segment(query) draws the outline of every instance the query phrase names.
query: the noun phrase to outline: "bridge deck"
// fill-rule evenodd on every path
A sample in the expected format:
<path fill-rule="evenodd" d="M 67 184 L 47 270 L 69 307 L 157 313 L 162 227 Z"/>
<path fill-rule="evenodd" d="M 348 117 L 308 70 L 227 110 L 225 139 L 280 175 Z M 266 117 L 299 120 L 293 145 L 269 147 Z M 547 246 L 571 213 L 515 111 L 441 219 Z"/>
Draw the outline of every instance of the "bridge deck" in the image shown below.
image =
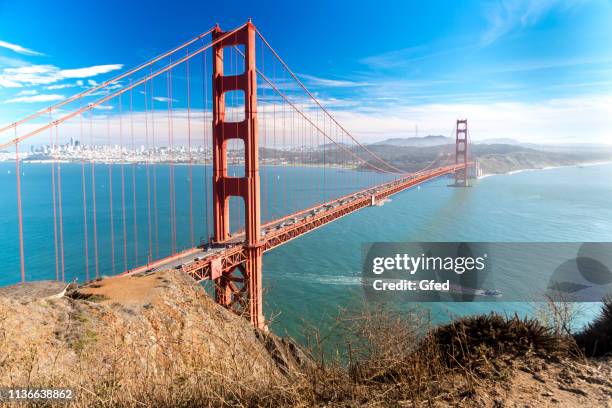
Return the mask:
<path fill-rule="evenodd" d="M 405 178 L 393 181 L 357 192 L 289 215 L 277 220 L 262 225 L 262 243 L 263 251 L 268 251 L 331 222 L 365 207 L 371 206 L 373 201 L 378 202 L 392 195 L 427 181 L 456 171 L 465 165 L 461 164 L 437 168 L 413 174 Z M 234 235 L 232 239 L 223 243 L 205 248 L 192 248 L 150 264 L 137 268 L 125 273 L 137 273 L 149 270 L 176 268 L 188 274 L 198 281 L 215 278 L 220 274 L 230 271 L 246 259 L 244 239 L 244 233 Z"/>

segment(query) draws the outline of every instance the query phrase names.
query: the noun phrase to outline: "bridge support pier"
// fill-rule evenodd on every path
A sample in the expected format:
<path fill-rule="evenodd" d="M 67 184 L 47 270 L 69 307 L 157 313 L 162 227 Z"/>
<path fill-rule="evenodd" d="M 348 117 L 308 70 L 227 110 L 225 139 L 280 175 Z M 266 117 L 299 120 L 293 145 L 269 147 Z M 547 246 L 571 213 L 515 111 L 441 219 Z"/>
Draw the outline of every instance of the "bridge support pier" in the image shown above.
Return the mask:
<path fill-rule="evenodd" d="M 258 161 L 257 82 L 255 41 L 256 30 L 250 20 L 245 26 L 213 46 L 213 190 L 214 241 L 221 245 L 231 239 L 229 198 L 233 196 L 242 197 L 245 205 L 245 230 L 246 258 L 228 270 L 223 270 L 221 275 L 215 279 L 215 297 L 218 303 L 239 313 L 246 314 L 254 326 L 261 329 L 265 328 L 262 301 L 262 254 L 260 236 L 261 213 L 260 206 L 260 179 Z M 244 142 L 245 166 L 244 177 L 229 177 L 227 171 L 227 141 L 231 139 L 240 139 Z M 232 75 L 224 75 L 223 48 L 244 45 L 244 73 Z M 225 122 L 225 92 L 242 91 L 244 95 L 244 120 L 237 122 Z M 213 41 L 225 35 L 217 26 L 213 32 Z"/>
<path fill-rule="evenodd" d="M 263 290 L 262 277 L 263 253 L 260 246 L 258 247 L 251 247 L 247 249 L 248 257 L 245 265 L 247 281 L 247 288 L 248 314 L 252 323 L 257 327 L 261 329 L 265 329 L 265 318 L 263 314 L 263 297 L 262 288 Z"/>
<path fill-rule="evenodd" d="M 463 168 L 460 169 L 455 172 L 455 186 L 462 187 L 468 187 L 468 131 L 467 118 L 462 120 L 457 120 L 456 125 L 456 150 L 455 154 L 456 164 L 464 164 Z"/>

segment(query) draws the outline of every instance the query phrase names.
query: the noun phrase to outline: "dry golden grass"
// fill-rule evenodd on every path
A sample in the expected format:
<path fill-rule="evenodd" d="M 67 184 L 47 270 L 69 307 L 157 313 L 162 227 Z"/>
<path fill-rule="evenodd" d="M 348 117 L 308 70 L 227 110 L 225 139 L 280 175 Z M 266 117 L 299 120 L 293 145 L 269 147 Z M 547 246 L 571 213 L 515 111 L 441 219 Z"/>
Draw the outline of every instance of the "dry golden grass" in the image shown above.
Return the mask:
<path fill-rule="evenodd" d="M 29 302 L 0 297 L 0 385 L 21 387 L 69 387 L 76 390 L 77 397 L 73 406 L 195 406 L 204 401 L 228 403 L 263 395 L 262 389 L 273 389 L 288 382 L 288 376 L 278 366 L 255 331 L 242 319 L 219 307 L 187 278 L 175 273 L 163 273 L 156 276 L 149 294 L 140 297 L 142 302 L 119 303 L 113 300 L 112 294 L 85 299 L 38 299 Z M 146 278 L 126 278 L 125 284 L 130 285 L 129 279 L 152 279 Z"/>
<path fill-rule="evenodd" d="M 479 392 L 484 387 L 490 390 L 511 382 L 518 362 L 528 371 L 534 366 L 530 359 L 568 361 L 573 358 L 571 338 L 533 320 L 501 317 L 495 314 L 465 318 L 431 330 L 429 320 L 419 312 L 397 313 L 380 308 L 367 308 L 355 313 L 342 312 L 329 331 L 310 330 L 308 345 L 303 352 L 292 343 L 252 329 L 247 321 L 219 307 L 197 286 L 175 271 L 140 277 L 125 278 L 125 285 L 131 279 L 141 279 L 138 299 L 120 303 L 115 296 L 126 296 L 121 281 L 96 282 L 95 286 L 63 299 L 23 301 L 0 297 L 0 385 L 25 387 L 71 387 L 78 397 L 69 404 L 75 407 L 104 407 L 297 406 L 496 406 L 498 399 Z M 54 404 L 31 403 L 32 406 L 50 406 Z M 142 289 L 146 281 L 149 291 Z"/>

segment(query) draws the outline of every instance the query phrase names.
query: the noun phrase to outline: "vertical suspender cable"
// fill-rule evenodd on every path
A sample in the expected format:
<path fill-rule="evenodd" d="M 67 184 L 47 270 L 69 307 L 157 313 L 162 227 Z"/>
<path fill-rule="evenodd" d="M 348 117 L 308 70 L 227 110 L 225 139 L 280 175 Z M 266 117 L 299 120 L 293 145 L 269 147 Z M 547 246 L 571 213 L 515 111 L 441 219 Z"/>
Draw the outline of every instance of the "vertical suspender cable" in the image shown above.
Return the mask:
<path fill-rule="evenodd" d="M 186 72 L 187 94 L 187 115 L 188 153 L 189 162 L 188 167 L 189 189 L 189 216 L 190 238 L 191 247 L 195 247 L 194 236 L 193 211 L 193 159 L 192 155 L 191 132 L 191 106 L 190 81 L 189 58 L 186 62 Z M 187 56 L 189 56 L 189 50 L 187 50 Z"/>
<path fill-rule="evenodd" d="M 19 234 L 20 267 L 21 275 L 21 281 L 23 285 L 25 282 L 25 264 L 24 251 L 23 228 L 22 199 L 21 192 L 21 174 L 19 152 L 19 147 L 17 142 L 15 148 L 17 187 L 17 202 L 18 212 Z M 17 127 L 15 127 L 15 137 L 17 132 Z"/>
<path fill-rule="evenodd" d="M 124 151 L 123 126 L 122 115 L 123 117 L 122 96 L 119 96 L 119 133 L 121 153 L 121 191 L 122 213 L 123 246 L 123 255 L 124 271 L 128 271 L 127 252 L 127 232 L 125 192 L 125 162 Z"/>
<path fill-rule="evenodd" d="M 149 136 L 148 113 L 147 83 L 147 82 L 144 82 L 144 104 L 145 126 L 146 161 L 147 192 L 147 213 L 148 235 L 148 251 L 147 264 L 152 262 L 153 253 L 152 246 L 152 235 L 151 212 L 151 193 L 150 170 L 150 155 Z"/>
<path fill-rule="evenodd" d="M 98 245 L 97 222 L 96 194 L 95 171 L 95 163 L 92 158 L 91 165 L 92 189 L 93 222 L 94 234 L 94 247 L 95 269 L 95 273 L 96 279 L 99 278 L 99 262 Z M 90 123 L 90 144 L 94 150 L 95 148 L 93 141 L 93 111 L 90 111 L 89 119 Z"/>
<path fill-rule="evenodd" d="M 159 232 L 158 213 L 157 190 L 157 164 L 154 163 L 153 168 L 153 193 L 154 215 L 155 257 L 159 259 Z M 152 123 L 151 125 L 153 152 L 157 153 L 155 134 L 155 107 L 154 84 L 154 80 L 152 77 L 151 82 L 151 109 Z"/>
<path fill-rule="evenodd" d="M 212 229 L 211 225 L 210 206 L 210 189 L 209 185 L 210 181 L 208 171 L 208 164 L 206 160 L 209 150 L 209 143 L 208 142 L 209 136 L 207 131 L 208 127 L 207 113 L 208 105 L 208 88 L 207 84 L 209 79 L 208 76 L 206 53 L 202 52 L 202 74 L 203 76 L 202 80 L 203 84 L 202 88 L 203 96 L 203 129 L 204 161 L 204 178 L 205 200 L 206 231 L 206 242 L 209 243 L 211 239 L 211 233 Z"/>
<path fill-rule="evenodd" d="M 109 204 L 110 222 L 111 244 L 111 252 L 112 272 L 113 276 L 116 272 L 115 258 L 114 223 L 113 196 L 112 171 L 112 160 L 110 160 L 108 164 L 109 188 Z M 109 114 L 106 115 L 107 133 L 107 142 L 110 149 L 112 145 L 111 143 L 110 128 L 110 116 Z M 109 92 L 107 89 L 107 96 Z"/>
<path fill-rule="evenodd" d="M 269 181 L 267 167 L 265 166 L 260 166 L 260 173 L 262 173 L 263 190 L 264 190 L 262 203 L 264 216 L 264 222 L 268 222 L 268 193 L 267 195 Z M 265 98 L 265 88 L 262 88 L 261 94 L 262 96 L 262 103 L 259 105 L 262 107 L 262 111 L 263 137 L 263 147 L 262 152 L 265 152 L 267 156 L 266 143 L 267 126 L 266 117 L 266 111 L 265 109 L 267 102 Z M 260 46 L 261 50 L 261 61 L 262 71 L 265 72 L 264 48 Z"/>
<path fill-rule="evenodd" d="M 52 189 L 53 216 L 54 220 L 54 241 L 55 263 L 55 271 L 56 281 L 59 281 L 59 257 L 58 234 L 57 209 L 56 196 L 55 168 L 56 167 L 55 162 L 54 141 L 53 134 L 53 128 L 50 128 L 50 146 L 51 152 L 53 159 L 51 163 L 51 169 L 52 181 L 51 185 Z M 51 113 L 49 122 L 51 122 Z"/>
<path fill-rule="evenodd" d="M 61 163 L 57 168 L 57 172 L 58 184 L 57 182 L 58 190 L 59 219 L 60 253 L 61 267 L 61 281 L 64 282 L 65 280 L 65 265 L 64 250 L 63 227 L 62 188 L 61 181 Z M 56 143 L 59 147 L 59 142 L 58 129 L 56 125 Z"/>
<path fill-rule="evenodd" d="M 135 160 L 131 165 L 132 171 L 132 184 L 133 226 L 134 248 L 134 259 L 135 265 L 139 265 L 138 256 L 138 234 L 137 201 L 136 174 L 136 168 L 137 164 Z M 132 152 L 134 153 L 136 150 L 134 135 L 133 110 L 133 91 L 134 90 L 130 89 L 130 128 L 131 142 Z M 130 78 L 130 85 L 132 84 L 132 80 Z"/>
<path fill-rule="evenodd" d="M 175 231 L 174 214 L 175 214 L 174 209 L 173 190 L 174 186 L 174 171 L 173 162 L 174 158 L 173 151 L 173 135 L 172 110 L 171 75 L 171 71 L 168 71 L 166 76 L 167 86 L 167 100 L 168 130 L 169 160 L 170 158 L 169 169 L 169 194 L 170 214 L 169 214 L 171 234 L 171 252 L 173 255 L 176 251 Z"/>
<path fill-rule="evenodd" d="M 90 281 L 89 264 L 89 239 L 88 232 L 87 209 L 87 196 L 86 191 L 85 168 L 85 159 L 82 151 L 81 150 L 82 160 L 81 165 L 82 187 L 83 209 L 83 217 L 84 239 L 85 261 L 85 277 L 86 281 Z M 80 121 L 80 148 L 83 149 L 84 136 L 83 127 L 83 115 L 79 115 Z"/>

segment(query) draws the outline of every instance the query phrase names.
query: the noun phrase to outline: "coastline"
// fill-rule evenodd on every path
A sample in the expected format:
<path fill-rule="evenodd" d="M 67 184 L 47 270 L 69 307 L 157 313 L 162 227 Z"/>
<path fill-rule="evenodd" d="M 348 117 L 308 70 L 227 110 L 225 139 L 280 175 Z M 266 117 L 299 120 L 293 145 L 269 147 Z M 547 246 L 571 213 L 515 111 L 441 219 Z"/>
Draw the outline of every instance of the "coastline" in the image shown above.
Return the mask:
<path fill-rule="evenodd" d="M 549 166 L 537 168 L 529 168 L 514 170 L 508 172 L 500 173 L 492 173 L 484 174 L 476 178 L 479 180 L 494 176 L 504 176 L 516 174 L 531 171 L 536 171 L 540 170 L 542 171 L 556 169 L 560 168 L 581 167 L 587 167 L 603 165 L 608 165 L 612 164 L 612 161 L 603 161 L 599 162 L 592 162 L 578 163 L 567 165 Z"/>

